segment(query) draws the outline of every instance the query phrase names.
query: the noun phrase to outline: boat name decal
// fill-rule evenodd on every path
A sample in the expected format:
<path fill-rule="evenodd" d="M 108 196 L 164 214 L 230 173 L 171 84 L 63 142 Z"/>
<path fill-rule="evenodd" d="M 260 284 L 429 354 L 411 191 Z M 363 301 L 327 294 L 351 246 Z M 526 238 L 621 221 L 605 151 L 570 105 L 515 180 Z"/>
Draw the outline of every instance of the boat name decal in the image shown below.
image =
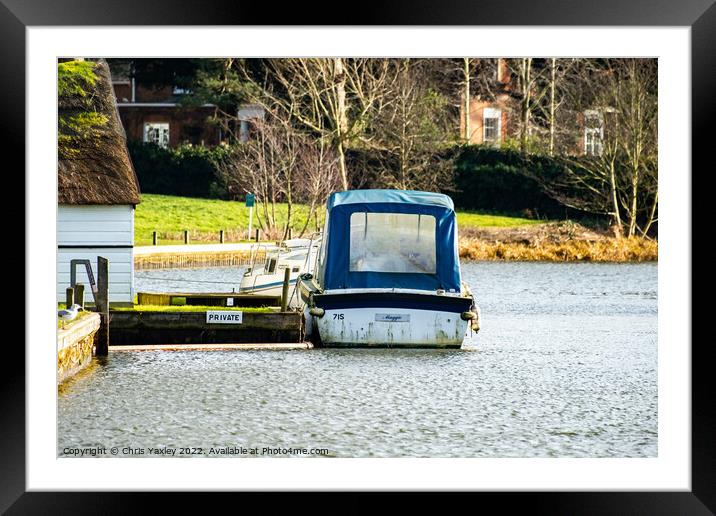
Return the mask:
<path fill-rule="evenodd" d="M 381 322 L 410 322 L 410 314 L 393 314 L 377 313 L 375 316 L 375 320 Z"/>
<path fill-rule="evenodd" d="M 242 318 L 243 312 L 239 311 L 206 311 L 206 323 L 213 324 L 242 324 Z"/>

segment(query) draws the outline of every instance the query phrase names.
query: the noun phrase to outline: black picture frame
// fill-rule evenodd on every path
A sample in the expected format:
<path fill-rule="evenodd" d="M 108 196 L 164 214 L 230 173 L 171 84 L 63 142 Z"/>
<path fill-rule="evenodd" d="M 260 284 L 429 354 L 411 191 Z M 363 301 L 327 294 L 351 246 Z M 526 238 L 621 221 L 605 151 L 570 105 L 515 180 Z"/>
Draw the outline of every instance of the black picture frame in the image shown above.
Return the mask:
<path fill-rule="evenodd" d="M 708 155 L 713 147 L 716 81 L 716 69 L 712 55 L 716 52 L 716 6 L 713 0 L 606 0 L 576 3 L 569 0 L 490 2 L 451 1 L 429 2 L 422 0 L 415 2 L 397 2 L 386 6 L 374 1 L 347 5 L 340 22 L 326 21 L 328 25 L 421 25 L 678 26 L 691 26 L 692 102 L 692 168 L 707 173 L 714 167 Z M 209 3 L 198 0 L 156 0 L 152 2 L 99 0 L 78 2 L 69 0 L 0 0 L 0 61 L 3 78 L 0 82 L 1 114 L 0 141 L 6 152 L 17 160 L 14 171 L 23 168 L 25 136 L 25 30 L 28 26 L 97 25 L 250 25 L 317 24 L 319 12 L 333 12 L 316 2 L 284 8 L 265 3 L 222 0 Z M 472 506 L 487 501 L 500 503 L 505 509 L 521 506 L 531 513 L 570 514 L 713 514 L 716 509 L 716 446 L 713 401 L 714 383 L 709 358 L 710 339 L 706 338 L 691 343 L 679 342 L 671 345 L 692 345 L 692 490 L 688 492 L 593 492 L 475 493 L 479 500 L 465 501 Z M 145 493 L 51 493 L 25 492 L 25 354 L 22 348 L 7 341 L 2 361 L 13 366 L 2 368 L 0 410 L 2 421 L 0 445 L 0 509 L 8 514 L 123 513 L 144 512 L 156 495 Z M 165 512 L 178 507 L 188 509 L 186 493 L 171 493 L 162 497 Z M 348 500 L 339 501 L 345 512 L 354 512 L 372 504 L 359 494 L 351 493 Z M 416 493 L 403 499 L 401 512 L 427 506 L 423 494 Z M 24 178 L 15 171 L 18 191 L 25 191 Z M 221 503 L 227 494 L 212 493 L 212 505 Z M 243 504 L 248 505 L 256 495 L 243 493 Z M 690 171 L 683 171 L 685 181 L 694 176 Z M 303 496 L 290 498 L 300 506 Z M 331 510 L 332 503 L 326 500 L 325 508 Z M 312 511 L 321 509 L 311 504 Z"/>

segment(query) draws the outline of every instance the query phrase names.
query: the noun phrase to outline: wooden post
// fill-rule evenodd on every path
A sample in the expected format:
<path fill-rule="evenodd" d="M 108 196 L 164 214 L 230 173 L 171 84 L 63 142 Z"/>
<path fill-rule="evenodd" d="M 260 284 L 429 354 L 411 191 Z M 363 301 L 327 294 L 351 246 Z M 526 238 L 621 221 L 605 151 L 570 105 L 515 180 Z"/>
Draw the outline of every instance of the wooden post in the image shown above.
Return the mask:
<path fill-rule="evenodd" d="M 97 303 L 97 310 L 100 314 L 101 320 L 100 328 L 97 334 L 96 354 L 99 356 L 105 356 L 108 354 L 109 336 L 109 307 L 108 292 L 109 288 L 108 277 L 108 259 L 98 256 L 97 261 L 98 277 L 97 284 L 98 288 Z"/>
<path fill-rule="evenodd" d="M 292 228 L 290 227 L 288 227 L 288 239 L 290 240 L 292 237 Z"/>
<path fill-rule="evenodd" d="M 220 230 L 219 235 L 220 243 L 223 244 L 225 239 L 224 234 L 224 229 Z"/>
<path fill-rule="evenodd" d="M 184 230 L 184 243 L 185 245 L 189 244 L 189 234 L 188 230 Z"/>
<path fill-rule="evenodd" d="M 290 278 L 291 271 L 290 267 L 286 267 L 284 276 L 281 303 L 281 312 L 287 312 Z"/>
<path fill-rule="evenodd" d="M 69 309 L 74 303 L 75 296 L 74 295 L 74 288 L 70 287 L 69 286 L 66 290 L 66 308 Z"/>
<path fill-rule="evenodd" d="M 78 282 L 75 286 L 75 293 L 74 297 L 75 299 L 75 303 L 77 304 L 83 309 L 85 308 L 84 299 L 84 293 L 85 289 L 83 284 Z"/>
<path fill-rule="evenodd" d="M 259 241 L 260 233 L 260 229 L 258 228 L 256 228 L 255 235 L 255 239 L 257 243 Z"/>
<path fill-rule="evenodd" d="M 152 245 L 156 246 L 157 244 L 158 239 L 157 236 L 157 231 L 153 231 L 152 234 Z"/>

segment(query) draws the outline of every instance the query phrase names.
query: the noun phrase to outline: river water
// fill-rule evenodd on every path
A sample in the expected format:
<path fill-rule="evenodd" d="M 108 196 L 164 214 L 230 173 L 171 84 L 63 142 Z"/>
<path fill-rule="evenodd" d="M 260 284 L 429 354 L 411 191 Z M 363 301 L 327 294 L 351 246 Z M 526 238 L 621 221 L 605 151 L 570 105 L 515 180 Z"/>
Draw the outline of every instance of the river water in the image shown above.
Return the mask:
<path fill-rule="evenodd" d="M 306 452 L 339 457 L 657 457 L 657 264 L 567 264 L 500 262 L 475 262 L 462 264 L 463 275 L 482 307 L 482 330 L 469 344 L 475 350 L 349 350 L 114 352 L 106 359 L 94 359 L 89 369 L 60 388 L 58 404 L 58 455 L 67 456 L 71 447 L 117 447 L 119 456 L 129 456 L 138 450 L 200 448 L 202 456 L 269 456 L 266 448 L 296 456 Z M 238 285 L 241 271 L 229 269 L 137 271 L 137 290 L 229 291 Z"/>

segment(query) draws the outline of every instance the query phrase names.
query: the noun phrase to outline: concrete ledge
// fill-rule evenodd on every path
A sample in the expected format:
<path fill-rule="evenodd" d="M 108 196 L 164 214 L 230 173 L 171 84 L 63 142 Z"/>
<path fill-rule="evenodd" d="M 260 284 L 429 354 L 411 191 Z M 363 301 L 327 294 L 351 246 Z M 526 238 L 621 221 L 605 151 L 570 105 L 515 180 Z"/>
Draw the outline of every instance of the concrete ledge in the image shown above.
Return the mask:
<path fill-rule="evenodd" d="M 89 313 L 76 322 L 70 323 L 67 328 L 58 330 L 57 341 L 57 380 L 58 384 L 71 377 L 89 364 L 92 356 L 95 344 L 95 337 L 100 326 L 100 315 L 96 313 Z"/>
<path fill-rule="evenodd" d="M 101 319 L 99 313 L 88 313 L 79 320 L 69 323 L 65 329 L 58 329 L 57 339 L 58 351 L 62 350 L 73 345 L 78 341 L 99 329 Z"/>

